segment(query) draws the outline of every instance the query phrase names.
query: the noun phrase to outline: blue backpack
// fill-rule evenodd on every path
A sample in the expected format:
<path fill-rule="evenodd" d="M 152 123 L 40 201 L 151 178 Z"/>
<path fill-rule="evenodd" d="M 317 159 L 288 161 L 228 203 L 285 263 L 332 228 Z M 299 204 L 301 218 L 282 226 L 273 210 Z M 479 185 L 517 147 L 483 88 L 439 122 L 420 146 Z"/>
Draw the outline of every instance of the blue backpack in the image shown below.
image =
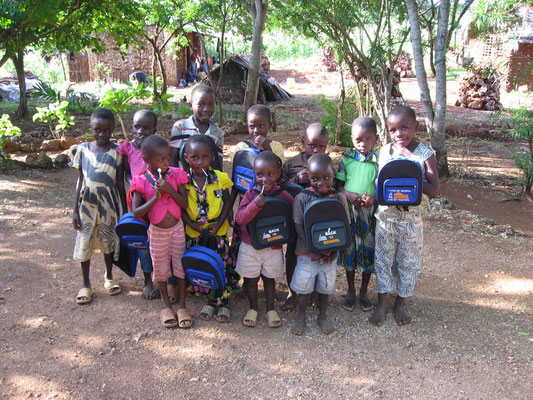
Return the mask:
<path fill-rule="evenodd" d="M 249 146 L 236 152 L 233 160 L 232 175 L 232 179 L 235 188 L 239 193 L 244 193 L 251 189 L 253 189 L 255 185 L 254 163 L 255 157 L 261 152 L 251 142 L 247 141 L 245 143 Z"/>
<path fill-rule="evenodd" d="M 134 277 L 136 273 L 138 258 L 138 254 L 137 249 L 148 249 L 148 239 L 147 232 L 149 224 L 134 218 L 132 213 L 125 213 L 120 218 L 115 228 L 115 232 L 120 239 L 120 252 L 118 261 L 114 263 L 130 277 Z"/>
<path fill-rule="evenodd" d="M 395 157 L 387 161 L 379 171 L 377 180 L 376 195 L 377 203 L 381 205 L 394 206 L 404 206 L 405 209 L 408 206 L 415 206 L 421 203 L 423 188 L 423 173 L 422 168 L 418 162 L 404 157 Z"/>
<path fill-rule="evenodd" d="M 206 246 L 208 239 L 208 231 L 203 231 L 202 236 L 201 245 L 191 247 L 183 256 L 181 260 L 185 273 L 186 277 L 190 284 L 214 290 L 221 291 L 226 287 L 226 278 L 225 267 L 222 259 L 218 253 Z"/>

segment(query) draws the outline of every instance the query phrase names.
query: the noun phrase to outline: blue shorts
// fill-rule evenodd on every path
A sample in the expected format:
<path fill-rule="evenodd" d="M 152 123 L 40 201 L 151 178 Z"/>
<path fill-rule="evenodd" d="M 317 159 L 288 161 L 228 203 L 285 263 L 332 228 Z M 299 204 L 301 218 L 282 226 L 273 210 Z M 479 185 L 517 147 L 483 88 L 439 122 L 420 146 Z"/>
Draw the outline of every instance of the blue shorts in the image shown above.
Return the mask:
<path fill-rule="evenodd" d="M 152 273 L 153 271 L 153 266 L 151 257 L 149 249 L 137 249 L 138 255 L 140 262 L 142 271 L 146 273 Z"/>
<path fill-rule="evenodd" d="M 325 264 L 321 261 L 312 261 L 310 256 L 298 256 L 295 271 L 290 285 L 293 291 L 303 295 L 310 294 L 315 290 L 320 294 L 328 295 L 334 292 L 336 277 L 336 260 L 329 264 Z"/>

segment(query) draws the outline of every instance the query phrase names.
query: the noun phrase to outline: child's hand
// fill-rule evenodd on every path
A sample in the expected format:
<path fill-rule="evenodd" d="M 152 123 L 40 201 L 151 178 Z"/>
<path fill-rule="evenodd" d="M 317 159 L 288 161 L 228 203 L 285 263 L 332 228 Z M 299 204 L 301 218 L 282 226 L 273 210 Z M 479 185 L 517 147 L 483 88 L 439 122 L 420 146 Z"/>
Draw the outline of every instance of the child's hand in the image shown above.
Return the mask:
<path fill-rule="evenodd" d="M 310 257 L 312 261 L 318 261 L 322 259 L 322 256 L 319 254 L 311 254 L 311 256 Z"/>
<path fill-rule="evenodd" d="M 75 230 L 81 230 L 81 219 L 79 213 L 80 212 L 74 212 L 73 219 L 73 226 Z"/>
<path fill-rule="evenodd" d="M 230 209 L 227 219 L 230 226 L 231 227 L 233 228 L 234 226 L 234 214 L 233 209 Z"/>
<path fill-rule="evenodd" d="M 272 151 L 270 145 L 269 141 L 266 136 L 258 135 L 253 137 L 254 144 L 255 144 L 258 149 L 261 149 L 265 151 Z"/>
<path fill-rule="evenodd" d="M 309 177 L 308 173 L 307 168 L 305 168 L 299 172 L 298 175 L 298 182 L 301 183 L 308 183 L 309 181 Z"/>
<path fill-rule="evenodd" d="M 221 223 L 220 222 L 213 224 L 208 227 L 209 235 L 210 236 L 216 236 L 216 234 L 219 230 L 221 225 Z"/>
<path fill-rule="evenodd" d="M 375 204 L 376 200 L 376 198 L 375 193 L 374 195 L 366 196 L 364 202 L 363 206 L 366 207 L 370 208 L 371 207 Z"/>
<path fill-rule="evenodd" d="M 195 222 L 197 223 L 192 223 L 190 226 L 193 230 L 197 232 L 202 233 L 204 224 L 200 222 Z"/>
<path fill-rule="evenodd" d="M 263 194 L 259 194 L 254 200 L 255 203 L 258 207 L 262 208 L 265 204 L 265 199 Z"/>
<path fill-rule="evenodd" d="M 169 193 L 173 190 L 174 190 L 172 186 L 165 180 L 162 178 L 161 178 L 156 181 L 155 186 L 156 191 L 164 192 Z"/>
<path fill-rule="evenodd" d="M 361 207 L 361 203 L 362 197 L 358 193 L 346 191 L 345 194 L 346 199 L 357 208 L 357 209 Z"/>

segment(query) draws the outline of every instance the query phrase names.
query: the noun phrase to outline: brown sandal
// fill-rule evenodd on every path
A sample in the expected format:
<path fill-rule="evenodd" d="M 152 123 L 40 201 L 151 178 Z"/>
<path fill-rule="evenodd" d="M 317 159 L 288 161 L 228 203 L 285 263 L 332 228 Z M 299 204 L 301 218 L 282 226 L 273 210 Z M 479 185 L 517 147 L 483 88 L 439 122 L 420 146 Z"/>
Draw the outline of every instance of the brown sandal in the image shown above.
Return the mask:
<path fill-rule="evenodd" d="M 162 325 L 166 328 L 173 328 L 177 326 L 178 325 L 178 321 L 176 320 L 176 316 L 171 308 L 164 308 L 160 313 L 160 320 Z"/>
<path fill-rule="evenodd" d="M 189 311 L 185 308 L 180 308 L 182 309 L 178 309 L 177 314 L 178 324 L 179 328 L 184 329 L 190 328 L 193 324 L 191 315 Z"/>

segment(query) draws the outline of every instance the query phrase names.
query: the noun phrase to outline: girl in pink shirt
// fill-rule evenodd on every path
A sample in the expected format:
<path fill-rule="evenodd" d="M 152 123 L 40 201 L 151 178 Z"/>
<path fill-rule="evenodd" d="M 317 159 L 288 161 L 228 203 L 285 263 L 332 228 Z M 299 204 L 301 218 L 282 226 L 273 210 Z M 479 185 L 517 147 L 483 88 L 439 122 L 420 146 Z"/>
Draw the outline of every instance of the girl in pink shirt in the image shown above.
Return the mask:
<path fill-rule="evenodd" d="M 180 168 L 169 167 L 170 157 L 170 147 L 166 140 L 153 134 L 144 140 L 141 147 L 143 158 L 148 165 L 148 170 L 144 173 L 134 177 L 130 190 L 133 194 L 132 211 L 135 218 L 139 219 L 148 214 L 150 225 L 148 232 L 148 236 L 154 272 L 153 280 L 158 284 L 163 304 L 163 309 L 160 314 L 161 324 L 168 328 L 178 326 L 182 328 L 189 328 L 192 324 L 191 316 L 185 306 L 185 275 L 181 262 L 181 258 L 185 251 L 185 235 L 183 223 L 181 219 L 181 208 L 186 208 L 188 203 L 184 185 L 188 180 L 185 171 Z M 177 321 L 170 302 L 166 282 L 173 275 L 177 277 L 178 282 Z"/>

